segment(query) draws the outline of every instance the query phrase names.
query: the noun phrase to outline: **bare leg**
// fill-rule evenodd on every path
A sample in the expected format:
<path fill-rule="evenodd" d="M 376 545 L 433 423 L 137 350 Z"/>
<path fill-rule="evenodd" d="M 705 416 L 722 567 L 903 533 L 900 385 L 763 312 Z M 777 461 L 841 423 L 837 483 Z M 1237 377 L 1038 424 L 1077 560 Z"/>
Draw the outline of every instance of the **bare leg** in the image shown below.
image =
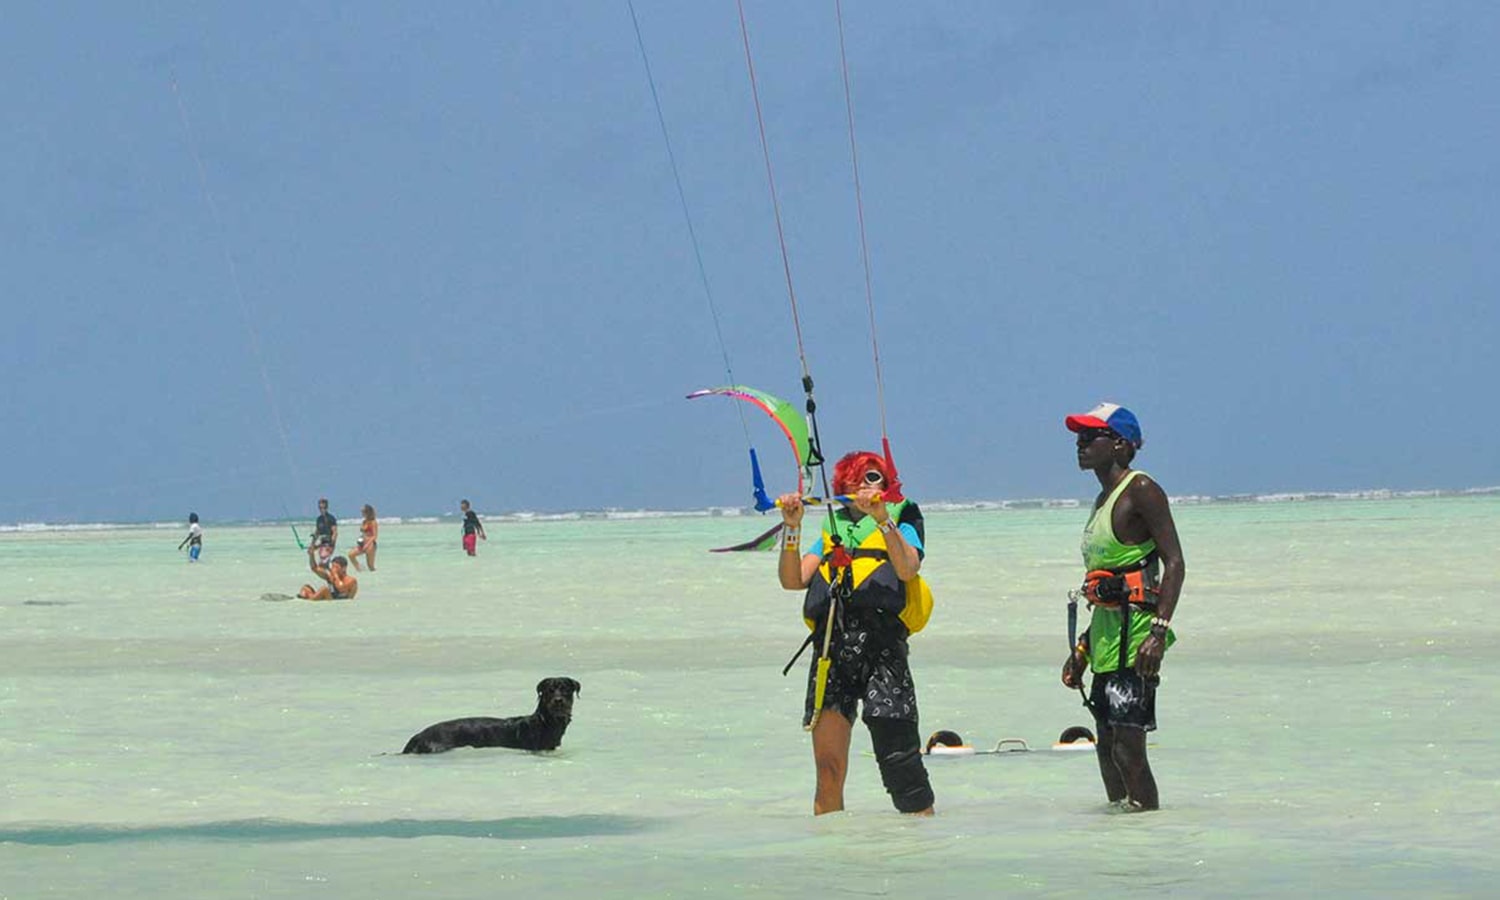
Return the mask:
<path fill-rule="evenodd" d="M 376 570 L 375 564 L 376 546 L 372 545 L 367 551 L 366 556 L 368 569 L 372 572 Z"/>
<path fill-rule="evenodd" d="M 840 713 L 826 709 L 820 716 L 812 732 L 813 749 L 816 767 L 817 783 L 814 806 L 815 815 L 844 810 L 843 792 L 847 771 L 852 728 L 852 723 Z"/>
<path fill-rule="evenodd" d="M 1096 745 L 1096 756 L 1108 799 L 1112 803 L 1125 799 L 1128 795 L 1126 781 L 1116 760 L 1114 753 L 1118 730 L 1105 724 L 1104 720 L 1096 718 L 1096 724 L 1098 731 L 1098 739 Z M 1139 729 L 1124 729 L 1127 731 Z"/>
<path fill-rule="evenodd" d="M 1160 808 L 1157 788 L 1147 757 L 1146 741 L 1147 733 L 1143 728 L 1113 728 L 1115 733 L 1113 742 L 1112 755 L 1116 768 L 1123 780 L 1128 797 L 1136 808 L 1143 810 L 1154 810 Z"/>

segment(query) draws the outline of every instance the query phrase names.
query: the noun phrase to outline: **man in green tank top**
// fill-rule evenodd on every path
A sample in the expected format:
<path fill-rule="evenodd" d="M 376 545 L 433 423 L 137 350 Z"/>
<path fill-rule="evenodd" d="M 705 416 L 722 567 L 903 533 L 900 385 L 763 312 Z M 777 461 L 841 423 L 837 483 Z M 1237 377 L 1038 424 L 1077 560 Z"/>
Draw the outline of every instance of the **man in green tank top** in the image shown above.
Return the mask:
<path fill-rule="evenodd" d="M 1083 536 L 1082 552 L 1090 583 L 1110 586 L 1108 593 L 1088 591 L 1093 611 L 1089 629 L 1062 667 L 1062 684 L 1080 690 L 1084 671 L 1091 667 L 1095 674 L 1088 702 L 1098 727 L 1097 758 L 1109 802 L 1129 811 L 1158 809 L 1158 790 L 1147 758 L 1146 733 L 1155 729 L 1155 699 L 1163 655 L 1175 638 L 1170 625 L 1186 571 L 1180 544 L 1165 491 L 1149 476 L 1129 467 L 1142 443 L 1139 422 L 1131 411 L 1107 402 L 1084 414 L 1067 416 L 1065 425 L 1077 435 L 1077 459 L 1080 469 L 1093 471 L 1101 486 Z"/>

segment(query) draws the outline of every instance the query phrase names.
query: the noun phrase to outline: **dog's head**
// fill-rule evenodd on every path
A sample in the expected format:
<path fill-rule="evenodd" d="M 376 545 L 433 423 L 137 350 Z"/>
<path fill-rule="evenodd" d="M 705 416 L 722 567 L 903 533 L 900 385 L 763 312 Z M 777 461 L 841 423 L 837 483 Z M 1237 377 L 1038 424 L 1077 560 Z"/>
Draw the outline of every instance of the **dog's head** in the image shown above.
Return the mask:
<path fill-rule="evenodd" d="M 581 684 L 571 677 L 549 677 L 540 681 L 536 687 L 540 708 L 551 718 L 570 722 L 575 694 L 581 693 Z"/>

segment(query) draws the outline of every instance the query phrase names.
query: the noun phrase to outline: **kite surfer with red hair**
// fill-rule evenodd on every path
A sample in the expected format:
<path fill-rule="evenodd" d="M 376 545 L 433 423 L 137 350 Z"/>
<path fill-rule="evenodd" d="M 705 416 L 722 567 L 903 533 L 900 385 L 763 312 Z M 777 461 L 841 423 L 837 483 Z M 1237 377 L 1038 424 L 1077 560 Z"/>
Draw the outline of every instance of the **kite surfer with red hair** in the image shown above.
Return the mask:
<path fill-rule="evenodd" d="M 817 777 L 814 812 L 819 815 L 844 809 L 843 795 L 853 722 L 859 711 L 869 731 L 883 782 L 897 810 L 907 814 L 932 815 L 934 796 L 922 758 L 915 689 L 908 661 L 908 635 L 925 624 L 925 615 L 918 621 L 911 616 L 910 590 L 926 593 L 918 575 L 924 557 L 924 522 L 917 504 L 909 500 L 886 502 L 893 474 L 880 454 L 860 450 L 843 456 L 833 467 L 833 485 L 838 503 L 824 519 L 822 535 L 802 553 L 801 529 L 805 511 L 804 497 L 793 492 L 778 498 L 784 524 L 777 571 L 783 589 L 805 591 L 803 615 L 825 652 L 810 669 L 804 723 L 811 732 Z"/>

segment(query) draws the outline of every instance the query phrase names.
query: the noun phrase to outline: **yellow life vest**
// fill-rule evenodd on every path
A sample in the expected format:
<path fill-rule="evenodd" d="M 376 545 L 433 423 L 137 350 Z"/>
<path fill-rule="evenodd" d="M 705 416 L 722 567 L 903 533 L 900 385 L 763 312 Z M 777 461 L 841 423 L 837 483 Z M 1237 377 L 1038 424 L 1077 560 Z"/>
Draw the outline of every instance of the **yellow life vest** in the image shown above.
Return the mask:
<path fill-rule="evenodd" d="M 896 614 L 910 635 L 921 631 L 930 619 L 934 604 L 931 589 L 920 574 L 905 582 L 897 578 L 890 560 L 885 537 L 870 515 L 853 522 L 846 510 L 837 510 L 835 516 L 841 542 L 850 557 L 848 576 L 852 587 L 851 605 L 876 608 Z M 815 630 L 827 614 L 828 595 L 833 582 L 843 574 L 835 570 L 831 562 L 834 544 L 825 519 L 822 536 L 823 558 L 813 578 L 804 601 L 803 618 L 809 629 Z M 887 505 L 892 519 L 899 523 L 907 510 L 920 523 L 920 513 L 913 502 L 904 501 Z"/>

